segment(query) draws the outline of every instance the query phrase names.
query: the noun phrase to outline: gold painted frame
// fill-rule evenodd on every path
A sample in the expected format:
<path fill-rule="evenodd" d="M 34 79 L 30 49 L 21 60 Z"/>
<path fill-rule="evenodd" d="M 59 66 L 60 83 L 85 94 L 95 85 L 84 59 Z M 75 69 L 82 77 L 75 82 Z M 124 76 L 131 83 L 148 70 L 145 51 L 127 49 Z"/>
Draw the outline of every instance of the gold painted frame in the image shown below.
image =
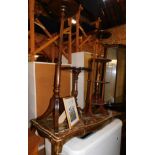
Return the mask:
<path fill-rule="evenodd" d="M 72 95 L 71 97 L 63 98 L 63 101 L 64 105 L 67 118 L 70 130 L 79 120 L 79 117 L 76 105 L 75 99 Z"/>

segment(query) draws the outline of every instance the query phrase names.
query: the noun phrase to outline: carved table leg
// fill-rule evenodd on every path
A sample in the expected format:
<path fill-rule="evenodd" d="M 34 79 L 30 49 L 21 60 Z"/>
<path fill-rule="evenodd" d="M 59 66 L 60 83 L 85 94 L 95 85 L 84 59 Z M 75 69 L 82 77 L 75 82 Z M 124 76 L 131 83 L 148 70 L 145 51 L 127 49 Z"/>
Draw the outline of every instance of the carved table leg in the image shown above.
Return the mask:
<path fill-rule="evenodd" d="M 51 142 L 51 155 L 61 155 L 62 149 L 62 143 L 61 142 L 57 142 L 53 144 Z"/>

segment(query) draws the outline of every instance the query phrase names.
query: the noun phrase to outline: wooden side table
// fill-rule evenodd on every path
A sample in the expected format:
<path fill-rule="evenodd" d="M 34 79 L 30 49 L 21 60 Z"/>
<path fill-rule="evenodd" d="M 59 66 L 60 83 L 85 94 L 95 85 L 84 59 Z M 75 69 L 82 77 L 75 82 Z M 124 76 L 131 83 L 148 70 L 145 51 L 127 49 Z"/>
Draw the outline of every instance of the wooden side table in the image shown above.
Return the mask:
<path fill-rule="evenodd" d="M 38 145 L 42 143 L 42 141 L 43 141 L 41 137 L 35 135 L 35 133 L 33 133 L 29 128 L 28 130 L 28 155 L 38 155 Z"/>

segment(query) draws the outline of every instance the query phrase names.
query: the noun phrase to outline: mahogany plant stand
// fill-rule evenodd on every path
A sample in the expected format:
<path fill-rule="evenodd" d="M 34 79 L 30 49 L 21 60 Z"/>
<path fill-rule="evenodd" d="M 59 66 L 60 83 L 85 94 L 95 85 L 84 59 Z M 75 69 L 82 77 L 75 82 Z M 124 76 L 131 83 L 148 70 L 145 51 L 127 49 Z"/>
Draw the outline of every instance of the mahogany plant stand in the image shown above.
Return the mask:
<path fill-rule="evenodd" d="M 111 61 L 112 60 L 101 57 L 97 57 L 99 58 L 91 58 L 89 61 L 89 67 L 91 70 L 91 72 L 89 72 L 87 84 L 86 104 L 85 109 L 85 114 L 89 116 L 91 111 L 91 115 L 98 113 L 107 114 L 107 110 L 105 110 L 104 105 L 104 85 L 109 83 L 110 82 L 105 82 L 105 68 L 106 63 Z M 96 106 L 95 110 L 96 109 L 98 109 L 94 112 L 93 110 L 92 112 L 93 106 Z M 92 74 L 94 74 L 93 78 L 91 78 L 92 76 Z M 91 89 L 93 90 L 92 92 Z M 92 88 L 90 87 L 92 86 Z"/>
<path fill-rule="evenodd" d="M 64 68 L 64 66 L 60 68 L 63 70 L 71 70 L 72 72 L 72 90 L 71 95 L 75 97 L 76 104 L 77 103 L 78 89 L 78 80 L 79 74 L 83 71 L 90 71 L 90 69 L 89 68 L 81 67 L 76 67 L 72 66 L 72 67 L 65 66 Z"/>
<path fill-rule="evenodd" d="M 52 117 L 52 126 L 54 130 L 54 132 L 58 133 L 60 129 L 59 130 L 59 126 L 58 121 L 59 117 L 64 110 L 64 107 L 62 99 L 60 96 L 60 90 L 61 72 L 62 57 L 63 43 L 63 37 L 64 23 L 65 19 L 72 16 L 77 12 L 79 8 L 79 4 L 74 0 L 58 0 L 46 1 L 46 0 L 43 2 L 47 3 L 48 7 L 56 14 L 59 20 L 59 18 L 61 19 L 60 22 L 61 23 L 60 28 L 60 36 L 59 45 L 58 60 L 55 66 L 54 82 L 53 95 L 50 100 L 49 105 L 45 112 L 40 116 L 36 119 L 39 120 L 40 120 L 50 117 L 48 116 Z"/>

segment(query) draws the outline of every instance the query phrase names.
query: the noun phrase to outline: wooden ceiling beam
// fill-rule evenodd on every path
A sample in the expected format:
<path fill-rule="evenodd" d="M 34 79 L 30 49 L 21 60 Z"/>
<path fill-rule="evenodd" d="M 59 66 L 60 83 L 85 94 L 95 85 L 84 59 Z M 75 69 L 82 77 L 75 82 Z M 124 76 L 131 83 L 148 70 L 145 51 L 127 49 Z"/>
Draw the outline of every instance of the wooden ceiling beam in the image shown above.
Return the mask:
<path fill-rule="evenodd" d="M 77 53 L 79 50 L 79 31 L 80 23 L 79 25 L 80 18 L 80 14 L 82 9 L 83 9 L 81 5 L 80 4 L 79 9 L 76 15 L 76 47 L 75 45 L 76 49 L 75 49 Z"/>
<path fill-rule="evenodd" d="M 87 37 L 87 35 L 82 27 L 79 25 L 79 27 L 84 36 Z"/>
<path fill-rule="evenodd" d="M 35 24 L 39 26 L 45 33 L 50 39 L 52 36 L 46 28 L 40 21 L 39 19 L 35 19 Z"/>
<path fill-rule="evenodd" d="M 47 47 L 54 42 L 61 36 L 59 34 L 57 35 L 54 37 L 53 37 L 48 41 L 44 44 L 40 46 L 40 47 L 35 50 L 35 53 L 40 52 L 42 50 Z M 64 33 L 70 30 L 69 29 L 69 28 L 67 28 L 63 30 L 63 34 Z"/>
<path fill-rule="evenodd" d="M 35 36 L 34 21 L 34 12 L 35 0 L 29 0 L 29 11 L 30 25 L 30 53 L 31 57 L 30 60 L 33 61 L 34 61 L 35 57 L 34 59 L 35 49 Z"/>
<path fill-rule="evenodd" d="M 79 46 L 80 49 L 88 40 L 91 40 L 89 39 L 93 36 L 91 35 L 87 36 L 87 37 Z"/>
<path fill-rule="evenodd" d="M 68 63 L 72 64 L 70 63 L 72 63 L 71 59 L 72 49 L 72 43 L 71 45 L 72 41 L 72 18 L 69 18 L 68 21 L 69 28 L 68 41 Z"/>

